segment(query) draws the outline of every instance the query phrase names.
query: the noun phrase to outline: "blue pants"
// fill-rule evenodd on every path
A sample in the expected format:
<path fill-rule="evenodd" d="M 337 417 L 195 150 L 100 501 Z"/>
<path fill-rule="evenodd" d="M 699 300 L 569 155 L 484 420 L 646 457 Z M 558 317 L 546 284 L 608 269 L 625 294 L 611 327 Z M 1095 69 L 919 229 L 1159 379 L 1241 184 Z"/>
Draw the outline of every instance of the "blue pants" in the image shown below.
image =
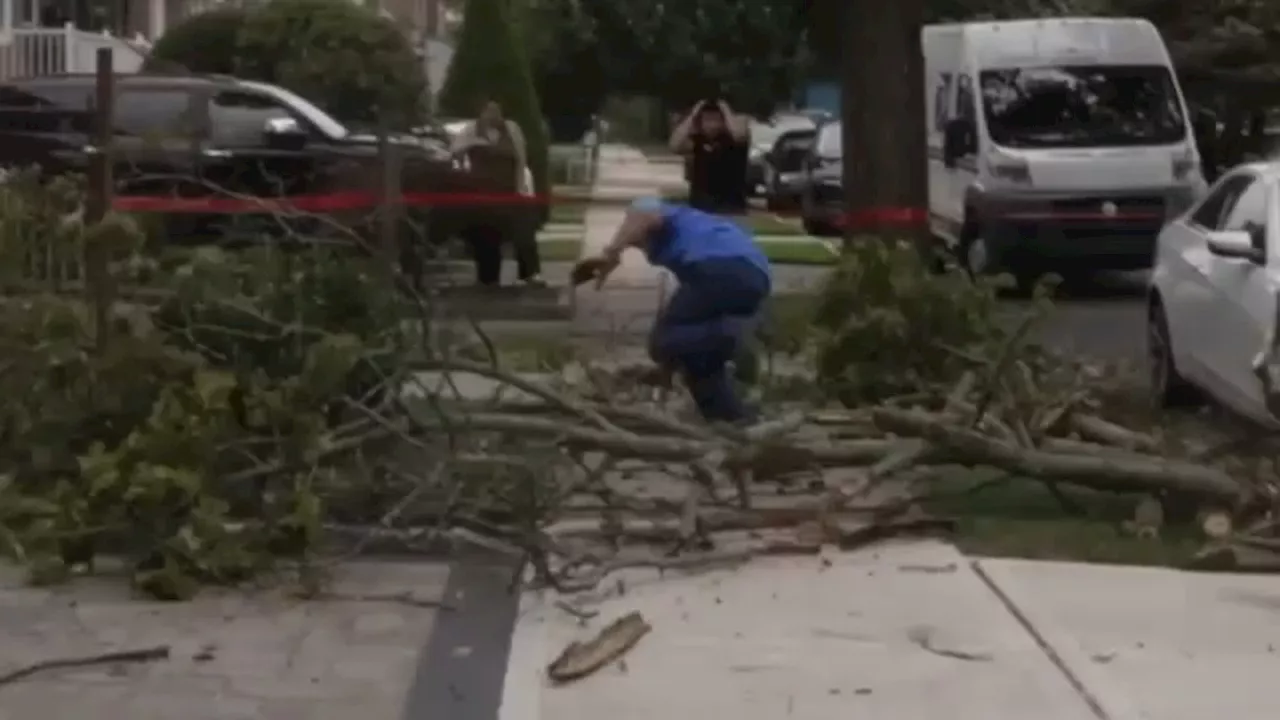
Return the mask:
<path fill-rule="evenodd" d="M 682 269 L 679 274 L 680 284 L 654 325 L 650 339 L 650 354 L 655 362 L 673 368 L 681 373 L 702 416 L 709 421 L 742 422 L 752 420 L 752 415 L 739 398 L 727 367 L 754 329 L 757 316 L 771 288 L 767 274 L 747 260 L 739 258 L 705 259 Z"/>

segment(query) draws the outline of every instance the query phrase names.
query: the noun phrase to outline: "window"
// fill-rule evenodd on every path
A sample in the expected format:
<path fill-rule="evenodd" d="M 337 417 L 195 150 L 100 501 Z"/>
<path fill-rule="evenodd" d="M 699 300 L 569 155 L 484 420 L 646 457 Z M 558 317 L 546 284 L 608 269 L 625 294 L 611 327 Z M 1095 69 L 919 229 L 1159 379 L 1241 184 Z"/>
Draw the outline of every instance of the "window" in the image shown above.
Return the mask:
<path fill-rule="evenodd" d="M 290 109 L 275 99 L 258 93 L 238 91 L 224 91 L 216 95 L 211 106 L 212 143 L 224 147 L 261 147 L 265 145 L 265 127 L 269 120 L 279 118 L 297 119 Z"/>
<path fill-rule="evenodd" d="M 750 128 L 750 136 L 752 144 L 763 146 L 772 146 L 783 133 L 814 127 L 814 123 L 811 119 L 803 115 L 778 115 L 766 123 L 752 121 Z"/>
<path fill-rule="evenodd" d="M 124 90 L 116 99 L 114 114 L 115 134 L 124 136 L 155 139 L 188 138 L 197 130 L 198 124 L 192 113 L 192 94 L 182 90 Z"/>
<path fill-rule="evenodd" d="M 248 89 L 257 91 L 277 99 L 284 105 L 291 108 L 307 121 L 330 139 L 341 139 L 346 137 L 349 133 L 347 129 L 334 118 L 306 99 L 281 87 L 257 82 L 241 81 L 241 86 Z M 307 122 L 303 122 L 303 126 L 308 126 Z"/>
<path fill-rule="evenodd" d="M 86 112 L 89 106 L 89 96 L 92 91 L 90 87 L 62 86 L 0 86 L 0 107 L 9 108 L 40 109 L 55 109 L 59 108 Z"/>
<path fill-rule="evenodd" d="M 1269 203 L 1270 185 L 1254 178 L 1228 207 L 1221 229 L 1229 231 L 1243 231 L 1250 234 L 1255 248 L 1265 251 L 1268 207 Z"/>
<path fill-rule="evenodd" d="M 818 158 L 838 160 L 842 158 L 842 127 L 840 122 L 831 122 L 823 125 L 818 134 L 814 150 Z"/>
<path fill-rule="evenodd" d="M 1184 140 L 1187 133 L 1180 101 L 1169 69 L 1161 66 L 1054 66 L 984 70 L 980 77 L 983 109 L 991 139 L 999 145 L 1021 148 L 1050 147 L 1108 147 L 1170 144 Z"/>
<path fill-rule="evenodd" d="M 951 73 L 941 73 L 934 95 L 933 120 L 935 132 L 943 133 L 951 116 L 950 102 L 951 98 L 950 91 L 953 77 Z"/>
<path fill-rule="evenodd" d="M 89 87 L 60 84 L 52 86 L 0 86 L 0 126 L 6 130 L 18 132 L 88 132 L 90 124 L 89 111 Z"/>
<path fill-rule="evenodd" d="M 976 101 L 972 78 L 967 74 L 961 74 L 958 79 L 956 98 L 956 118 L 971 122 L 976 122 Z"/>
<path fill-rule="evenodd" d="M 1241 191 L 1253 181 L 1252 176 L 1242 175 L 1237 175 L 1223 179 L 1219 184 L 1202 202 L 1190 216 L 1190 223 L 1207 230 L 1216 230 L 1221 229 L 1225 210 L 1229 208 Z"/>

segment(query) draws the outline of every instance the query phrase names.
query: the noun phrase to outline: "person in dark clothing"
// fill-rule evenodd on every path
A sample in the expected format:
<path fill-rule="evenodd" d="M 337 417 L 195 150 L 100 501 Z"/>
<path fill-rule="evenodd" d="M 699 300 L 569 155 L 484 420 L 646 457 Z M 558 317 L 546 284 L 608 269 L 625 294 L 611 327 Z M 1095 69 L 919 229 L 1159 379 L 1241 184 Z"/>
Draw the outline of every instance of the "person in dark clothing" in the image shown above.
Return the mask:
<path fill-rule="evenodd" d="M 650 354 L 662 379 L 679 371 L 704 420 L 739 424 L 753 421 L 756 414 L 739 399 L 728 367 L 753 332 L 757 317 L 772 288 L 770 263 L 749 234 L 734 221 L 695 209 L 650 198 L 634 201 L 610 245 L 601 254 L 581 260 L 572 273 L 575 286 L 594 280 L 598 290 L 619 264 L 623 252 L 630 247 L 643 251 L 651 264 L 670 270 L 680 283 L 655 323 L 650 338 Z"/>
<path fill-rule="evenodd" d="M 747 211 L 747 197 L 746 178 L 748 169 L 750 137 L 746 119 L 735 114 L 724 100 L 702 101 L 673 130 L 670 140 L 672 150 L 688 157 L 689 205 L 702 211 L 725 214 L 739 214 Z"/>
<path fill-rule="evenodd" d="M 527 170 L 525 138 L 518 124 L 505 118 L 497 102 L 487 101 L 479 115 L 455 140 L 454 151 L 466 158 L 471 171 L 488 191 L 509 196 L 533 194 L 532 179 Z M 511 242 L 515 251 L 519 279 L 527 285 L 545 285 L 540 276 L 540 263 L 532 203 L 514 202 L 477 207 L 476 218 L 464 231 L 463 235 L 471 250 L 475 264 L 477 284 L 493 288 L 500 284 L 504 242 Z"/>

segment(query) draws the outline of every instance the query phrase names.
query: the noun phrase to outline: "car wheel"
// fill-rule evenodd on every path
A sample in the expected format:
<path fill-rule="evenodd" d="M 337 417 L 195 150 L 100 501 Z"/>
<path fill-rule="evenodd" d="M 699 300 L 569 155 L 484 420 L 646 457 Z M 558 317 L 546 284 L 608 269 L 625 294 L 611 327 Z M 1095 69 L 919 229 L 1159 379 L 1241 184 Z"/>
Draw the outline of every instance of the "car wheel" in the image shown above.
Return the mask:
<path fill-rule="evenodd" d="M 1198 390 L 1180 375 L 1176 367 L 1165 313 L 1161 304 L 1157 302 L 1151 305 L 1148 315 L 1148 365 L 1151 397 L 1154 406 L 1158 408 L 1172 408 L 1193 406 L 1201 399 Z"/>
<path fill-rule="evenodd" d="M 802 228 L 807 235 L 818 237 L 824 237 L 826 234 L 826 230 L 822 223 L 811 218 L 806 217 L 802 219 Z"/>

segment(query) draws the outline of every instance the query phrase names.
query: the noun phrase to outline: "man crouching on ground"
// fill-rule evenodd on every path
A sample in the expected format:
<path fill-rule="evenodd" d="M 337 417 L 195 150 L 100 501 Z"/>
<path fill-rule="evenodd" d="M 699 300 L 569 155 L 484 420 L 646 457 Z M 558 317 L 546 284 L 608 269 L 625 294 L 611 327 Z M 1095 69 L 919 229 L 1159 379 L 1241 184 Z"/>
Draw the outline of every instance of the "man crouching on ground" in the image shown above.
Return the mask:
<path fill-rule="evenodd" d="M 651 264 L 668 269 L 675 275 L 680 285 L 655 322 L 650 339 L 650 356 L 666 376 L 680 372 L 702 416 L 707 420 L 742 424 L 754 421 L 754 414 L 738 397 L 728 366 L 752 333 L 758 315 L 772 288 L 769 262 L 747 231 L 732 221 L 691 208 L 646 198 L 633 202 L 611 244 L 599 255 L 581 260 L 572 272 L 575 286 L 593 280 L 599 290 L 620 263 L 622 253 L 629 248 L 641 249 Z"/>

